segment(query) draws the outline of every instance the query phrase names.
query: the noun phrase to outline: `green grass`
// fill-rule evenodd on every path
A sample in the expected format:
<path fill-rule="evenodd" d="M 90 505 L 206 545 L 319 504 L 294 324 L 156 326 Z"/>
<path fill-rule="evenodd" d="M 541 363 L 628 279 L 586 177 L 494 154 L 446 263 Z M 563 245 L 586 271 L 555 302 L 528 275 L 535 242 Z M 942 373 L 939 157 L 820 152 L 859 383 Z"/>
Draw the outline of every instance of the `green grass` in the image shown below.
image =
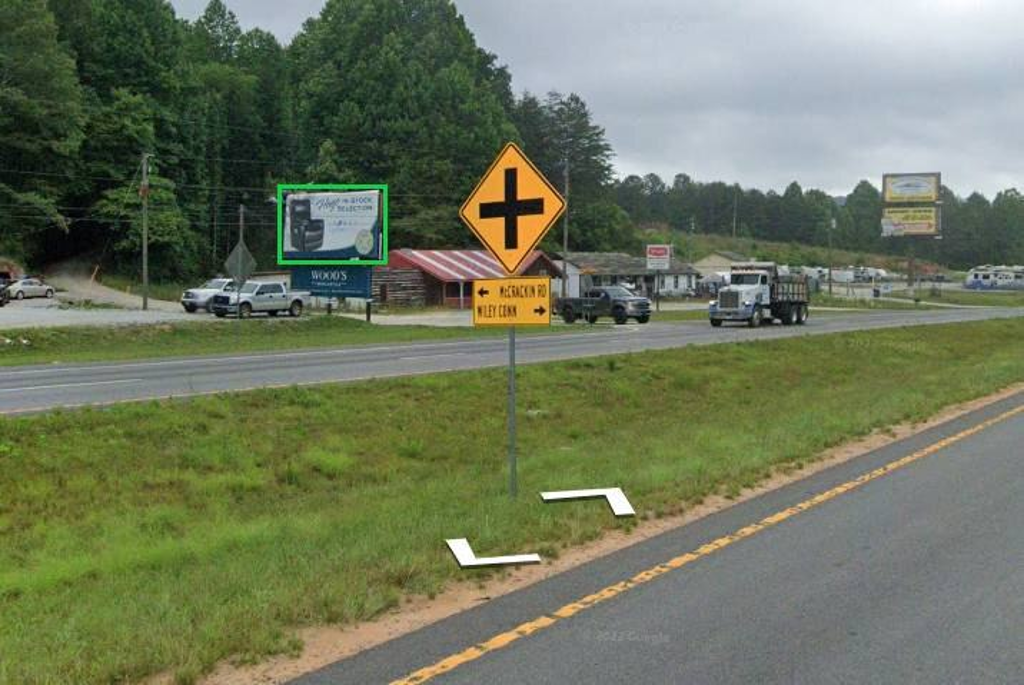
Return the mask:
<path fill-rule="evenodd" d="M 830 296 L 825 293 L 818 293 L 812 296 L 811 307 L 817 306 L 822 307 L 831 307 L 855 310 L 931 310 L 936 308 L 929 306 L 925 303 L 914 303 L 913 301 L 897 302 L 890 300 L 880 300 L 872 298 L 849 298 Z"/>
<path fill-rule="evenodd" d="M 940 289 L 932 289 L 929 285 L 918 289 L 917 294 L 922 302 L 932 302 L 948 304 L 983 306 L 1024 307 L 1024 291 L 975 291 Z M 892 297 L 911 299 L 911 294 L 907 291 L 893 292 Z"/>
<path fill-rule="evenodd" d="M 75 327 L 21 329 L 0 336 L 0 366 L 136 359 L 228 353 L 237 353 L 325 348 L 504 335 L 505 328 L 436 327 L 418 326 L 380 326 L 341 316 L 307 315 L 297 320 L 288 318 L 270 319 L 261 317 L 239 322 L 235 320 L 137 325 L 133 326 Z M 549 328 L 524 328 L 523 333 L 527 335 L 573 331 L 582 332 L 588 327 L 565 328 L 558 325 Z M 5 344 L 3 337 L 13 340 L 12 344 Z"/>
<path fill-rule="evenodd" d="M 652 310 L 651 318 L 651 322 L 693 321 L 700 320 L 707 320 L 708 316 L 706 304 L 705 308 L 700 310 L 664 310 L 659 312 Z M 610 321 L 610 319 L 602 319 L 602 321 Z"/>
<path fill-rule="evenodd" d="M 480 555 L 536 550 L 547 557 L 632 521 L 615 521 L 600 502 L 543 507 L 536 492 L 611 483 L 623 487 L 642 517 L 676 513 L 713 493 L 735 494 L 779 469 L 803 464 L 828 447 L 893 423 L 927 417 L 946 405 L 986 394 L 1024 378 L 1024 320 L 1017 319 L 690 348 L 522 367 L 519 376 L 520 494 L 515 502 L 505 495 L 505 375 L 498 369 L 353 384 L 261 391 L 181 402 L 157 402 L 0 420 L 0 684 L 130 682 L 170 668 L 185 684 L 227 656 L 249 660 L 298 649 L 293 627 L 369 619 L 415 595 L 432 596 L 457 579 L 479 579 L 484 571 L 459 572 L 444 545 L 445 537 L 467 537 Z"/>

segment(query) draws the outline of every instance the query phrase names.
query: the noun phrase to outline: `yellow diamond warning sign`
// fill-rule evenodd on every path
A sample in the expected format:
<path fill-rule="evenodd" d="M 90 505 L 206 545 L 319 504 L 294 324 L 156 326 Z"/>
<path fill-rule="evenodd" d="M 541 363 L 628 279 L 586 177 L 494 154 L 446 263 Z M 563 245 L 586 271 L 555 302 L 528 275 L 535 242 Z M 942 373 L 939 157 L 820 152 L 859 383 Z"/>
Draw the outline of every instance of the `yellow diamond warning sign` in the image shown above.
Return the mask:
<path fill-rule="evenodd" d="M 474 280 L 473 301 L 473 322 L 475 326 L 550 325 L 550 277 L 513 277 L 513 278 Z"/>
<path fill-rule="evenodd" d="M 515 144 L 510 142 L 504 148 L 460 209 L 461 218 L 509 274 L 514 274 L 564 210 L 566 202 Z"/>

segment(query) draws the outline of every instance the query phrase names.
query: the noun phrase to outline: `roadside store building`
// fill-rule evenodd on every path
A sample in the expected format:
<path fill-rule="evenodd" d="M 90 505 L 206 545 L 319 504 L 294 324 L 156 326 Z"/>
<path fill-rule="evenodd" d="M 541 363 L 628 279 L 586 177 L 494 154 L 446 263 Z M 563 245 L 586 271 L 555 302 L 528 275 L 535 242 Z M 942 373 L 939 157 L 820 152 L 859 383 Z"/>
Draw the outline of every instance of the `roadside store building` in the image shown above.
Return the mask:
<path fill-rule="evenodd" d="M 473 282 L 478 279 L 506 277 L 503 267 L 487 252 L 482 250 L 422 250 L 405 248 L 389 251 L 388 266 L 375 267 L 373 278 L 373 298 L 379 305 L 410 306 L 444 306 L 468 309 L 472 303 Z M 541 251 L 535 250 L 524 262 L 520 275 L 559 277 L 561 273 L 553 261 Z"/>
<path fill-rule="evenodd" d="M 569 252 L 565 270 L 568 275 L 568 292 L 570 296 L 578 296 L 581 291 L 593 286 L 622 284 L 649 298 L 659 291 L 662 296 L 680 296 L 696 288 L 699 272 L 691 265 L 672 257 L 669 269 L 656 272 L 647 270 L 646 257 L 636 257 L 624 253 L 604 252 Z M 561 267 L 562 261 L 560 255 L 554 255 L 555 263 Z M 560 295 L 560 283 L 553 283 L 552 288 Z"/>

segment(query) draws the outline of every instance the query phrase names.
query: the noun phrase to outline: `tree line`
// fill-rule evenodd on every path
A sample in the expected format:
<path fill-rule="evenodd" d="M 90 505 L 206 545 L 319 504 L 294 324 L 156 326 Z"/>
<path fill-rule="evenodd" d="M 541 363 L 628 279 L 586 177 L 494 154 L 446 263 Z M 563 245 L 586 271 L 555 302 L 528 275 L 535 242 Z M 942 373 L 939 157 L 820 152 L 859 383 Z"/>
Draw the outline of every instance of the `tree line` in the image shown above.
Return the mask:
<path fill-rule="evenodd" d="M 714 234 L 823 246 L 831 245 L 844 250 L 889 254 L 912 254 L 961 269 L 984 263 L 1024 263 L 1024 198 L 1015 188 L 999 192 L 991 202 L 977 191 L 962 199 L 945 186 L 941 187 L 941 238 L 919 236 L 895 238 L 882 237 L 880 225 L 883 204 L 880 190 L 867 180 L 860 181 L 848 195 L 833 198 L 821 190 L 803 190 L 796 181 L 781 194 L 717 182 L 699 183 L 685 174 L 677 174 L 669 186 L 656 173 L 643 176 L 630 175 L 615 184 L 616 201 L 638 225 L 684 234 L 690 232 Z"/>
<path fill-rule="evenodd" d="M 613 147 L 578 94 L 513 94 L 510 71 L 478 44 L 451 0 L 329 0 L 286 47 L 262 28 L 245 31 L 221 0 L 212 0 L 197 21 L 181 20 L 166 0 L 6 0 L 0 4 L 0 252 L 38 266 L 83 253 L 125 274 L 139 271 L 142 156 L 149 155 L 149 221 L 151 268 L 156 278 L 189 278 L 218 270 L 236 238 L 241 204 L 246 207 L 246 239 L 263 267 L 273 265 L 276 209 L 270 200 L 277 182 L 384 182 L 390 184 L 391 245 L 410 247 L 472 247 L 473 239 L 457 218 L 458 207 L 506 140 L 517 141 L 559 189 L 569 181 L 570 249 L 639 251 L 645 224 L 659 224 L 676 231 L 729 232 L 734 213 L 739 234 L 821 244 L 826 217 L 837 217 L 836 245 L 856 249 L 894 249 L 878 237 L 878 192 L 862 182 L 840 208 L 822 192 L 791 185 L 781 196 L 719 183 L 699 183 L 681 174 L 668 186 L 656 176 L 613 178 Z M 1002 193 L 991 203 L 975 194 L 962 201 L 947 192 L 947 240 L 934 247 L 956 263 L 986 260 L 981 255 L 1020 255 L 1021 201 L 1015 190 Z M 560 246 L 559 231 L 551 231 L 546 247 Z"/>

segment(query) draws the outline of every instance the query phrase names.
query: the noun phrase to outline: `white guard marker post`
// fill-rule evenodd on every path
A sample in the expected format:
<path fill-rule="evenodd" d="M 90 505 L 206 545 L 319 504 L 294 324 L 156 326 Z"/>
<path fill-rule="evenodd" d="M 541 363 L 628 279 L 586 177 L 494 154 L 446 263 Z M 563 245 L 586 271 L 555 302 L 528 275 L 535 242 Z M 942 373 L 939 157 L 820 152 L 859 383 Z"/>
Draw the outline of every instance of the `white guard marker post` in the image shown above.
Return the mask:
<path fill-rule="evenodd" d="M 541 497 L 545 502 L 595 498 L 602 497 L 606 498 L 614 514 L 619 517 L 634 516 L 635 512 L 621 488 L 605 488 L 601 489 L 589 489 L 549 492 L 542 492 Z"/>
<path fill-rule="evenodd" d="M 448 539 L 445 541 L 461 568 L 470 568 L 490 566 L 527 564 L 539 563 L 541 559 L 539 555 L 535 553 L 494 557 L 476 557 L 466 538 Z"/>

